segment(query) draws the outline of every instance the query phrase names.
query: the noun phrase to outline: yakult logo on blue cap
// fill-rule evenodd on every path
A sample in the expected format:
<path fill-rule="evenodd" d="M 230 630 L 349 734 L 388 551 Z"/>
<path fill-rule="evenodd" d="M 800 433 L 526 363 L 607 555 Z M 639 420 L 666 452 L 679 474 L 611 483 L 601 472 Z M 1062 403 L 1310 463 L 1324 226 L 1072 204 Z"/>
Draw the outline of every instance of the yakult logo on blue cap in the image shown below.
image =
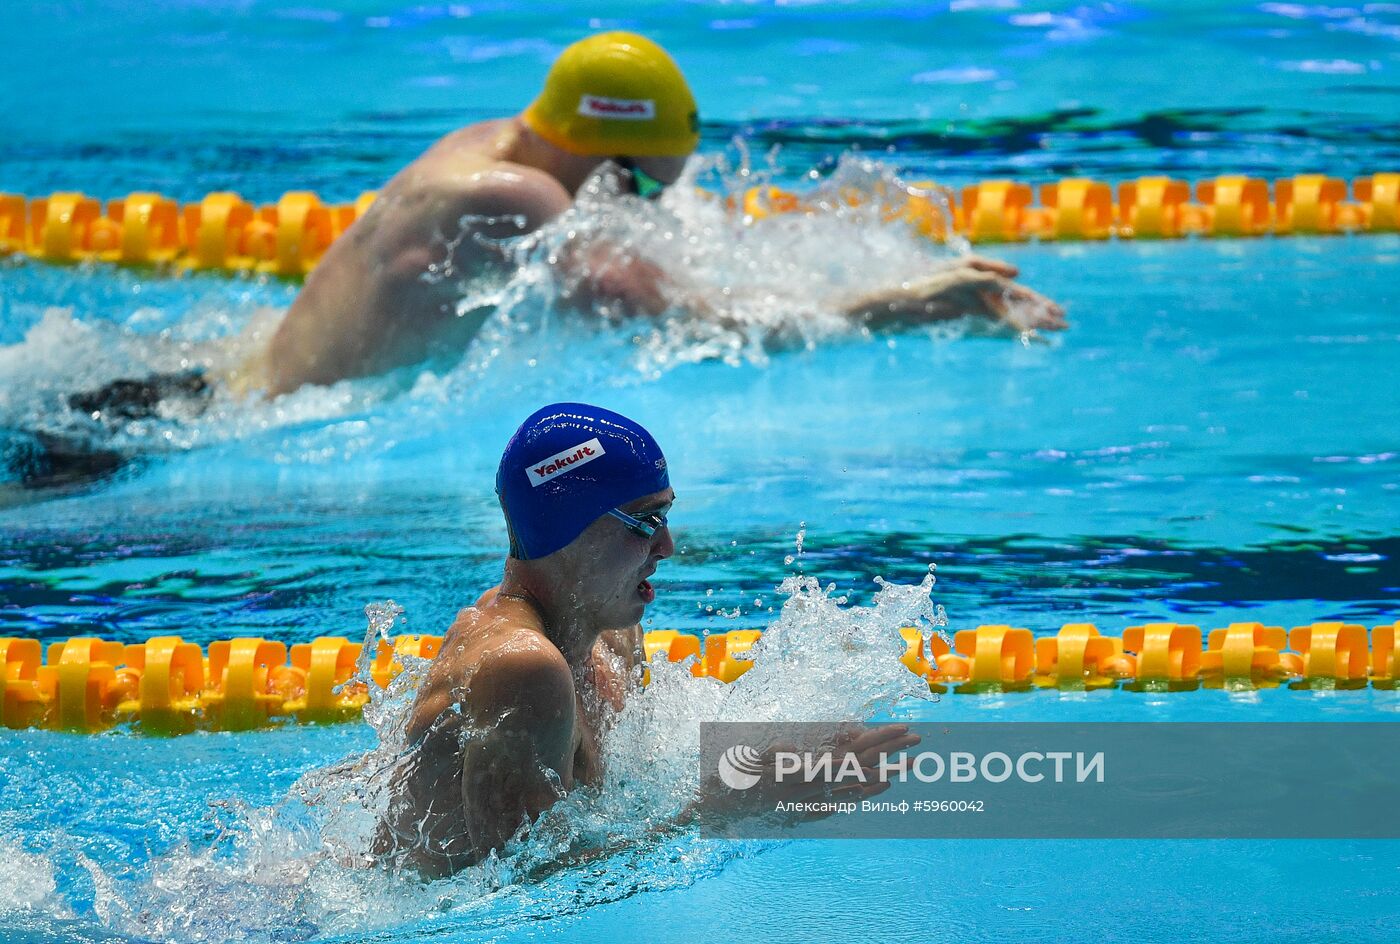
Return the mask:
<path fill-rule="evenodd" d="M 564 450 L 537 463 L 527 467 L 526 471 L 532 486 L 536 487 L 558 476 L 605 454 L 605 450 L 598 439 L 596 438 Z"/>

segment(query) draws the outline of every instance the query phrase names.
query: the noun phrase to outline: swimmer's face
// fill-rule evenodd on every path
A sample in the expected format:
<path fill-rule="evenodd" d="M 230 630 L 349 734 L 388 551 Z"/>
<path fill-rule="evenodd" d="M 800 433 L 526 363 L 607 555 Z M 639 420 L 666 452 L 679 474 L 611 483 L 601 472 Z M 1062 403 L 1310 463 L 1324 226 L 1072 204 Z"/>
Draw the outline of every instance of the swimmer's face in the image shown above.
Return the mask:
<path fill-rule="evenodd" d="M 590 614 L 598 629 L 618 629 L 632 626 L 639 622 L 646 608 L 656 597 L 650 579 L 660 562 L 673 554 L 674 544 L 668 526 L 663 524 L 647 537 L 613 516 L 605 515 L 594 521 L 565 551 L 574 575 L 576 604 L 581 613 Z M 664 518 L 669 513 L 675 498 L 673 490 L 668 488 L 623 505 L 619 510 L 639 519 L 648 520 L 653 514 Z"/>

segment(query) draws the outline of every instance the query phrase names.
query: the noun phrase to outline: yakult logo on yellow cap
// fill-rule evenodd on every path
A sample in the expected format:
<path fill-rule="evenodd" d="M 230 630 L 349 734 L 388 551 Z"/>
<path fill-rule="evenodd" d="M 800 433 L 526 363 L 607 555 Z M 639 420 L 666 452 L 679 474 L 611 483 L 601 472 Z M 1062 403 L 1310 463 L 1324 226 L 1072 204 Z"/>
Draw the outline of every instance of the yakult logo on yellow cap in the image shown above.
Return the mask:
<path fill-rule="evenodd" d="M 532 486 L 536 487 L 558 476 L 605 454 L 605 450 L 598 439 L 596 438 L 564 450 L 540 462 L 530 466 L 526 470 Z"/>
<path fill-rule="evenodd" d="M 581 97 L 577 114 L 590 117 L 620 120 L 645 121 L 654 119 L 656 114 L 655 101 L 651 99 L 619 99 L 585 94 Z"/>

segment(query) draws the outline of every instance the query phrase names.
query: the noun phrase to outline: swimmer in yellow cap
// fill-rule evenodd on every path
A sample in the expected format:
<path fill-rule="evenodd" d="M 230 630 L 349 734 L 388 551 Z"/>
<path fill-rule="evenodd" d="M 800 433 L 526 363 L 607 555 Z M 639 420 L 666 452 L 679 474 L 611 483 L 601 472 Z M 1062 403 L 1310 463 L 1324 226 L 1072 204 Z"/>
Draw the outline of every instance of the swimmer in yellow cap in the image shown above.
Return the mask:
<path fill-rule="evenodd" d="M 368 212 L 330 247 L 263 351 L 229 378 L 236 388 L 281 395 L 307 384 L 327 384 L 444 356 L 458 356 L 491 312 L 489 307 L 459 313 L 460 282 L 510 265 L 499 241 L 534 231 L 566 211 L 585 182 L 600 171 L 614 173 L 622 190 L 649 199 L 677 180 L 700 138 L 697 106 L 681 71 L 661 46 L 632 32 L 606 32 L 568 46 L 551 68 L 540 95 L 520 115 L 471 125 L 445 136 L 390 180 Z M 1016 327 L 1063 328 L 1060 307 L 1011 281 L 1017 270 L 1003 263 L 969 257 L 954 267 L 846 305 L 848 314 L 873 326 L 951 318 L 971 313 L 1021 322 Z M 602 247 L 581 246 L 561 255 L 561 265 L 587 277 L 566 279 L 568 301 L 585 308 L 605 303 L 611 310 L 650 316 L 678 306 L 709 314 L 705 300 L 682 298 L 659 268 L 644 261 L 590 265 L 590 261 L 614 256 Z"/>

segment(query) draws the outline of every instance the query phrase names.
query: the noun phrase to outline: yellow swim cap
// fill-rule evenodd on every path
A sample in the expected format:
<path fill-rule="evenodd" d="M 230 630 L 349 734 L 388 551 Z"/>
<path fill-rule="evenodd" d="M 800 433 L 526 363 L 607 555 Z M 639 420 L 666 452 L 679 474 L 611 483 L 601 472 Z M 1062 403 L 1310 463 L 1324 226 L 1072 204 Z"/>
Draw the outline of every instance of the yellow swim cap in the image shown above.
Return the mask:
<path fill-rule="evenodd" d="M 542 92 L 521 116 L 528 127 L 546 141 L 571 153 L 600 156 L 685 156 L 694 151 L 699 139 L 699 120 L 695 100 L 677 65 L 659 45 L 637 34 L 619 31 L 599 34 L 572 44 L 560 55 L 548 73 Z"/>

